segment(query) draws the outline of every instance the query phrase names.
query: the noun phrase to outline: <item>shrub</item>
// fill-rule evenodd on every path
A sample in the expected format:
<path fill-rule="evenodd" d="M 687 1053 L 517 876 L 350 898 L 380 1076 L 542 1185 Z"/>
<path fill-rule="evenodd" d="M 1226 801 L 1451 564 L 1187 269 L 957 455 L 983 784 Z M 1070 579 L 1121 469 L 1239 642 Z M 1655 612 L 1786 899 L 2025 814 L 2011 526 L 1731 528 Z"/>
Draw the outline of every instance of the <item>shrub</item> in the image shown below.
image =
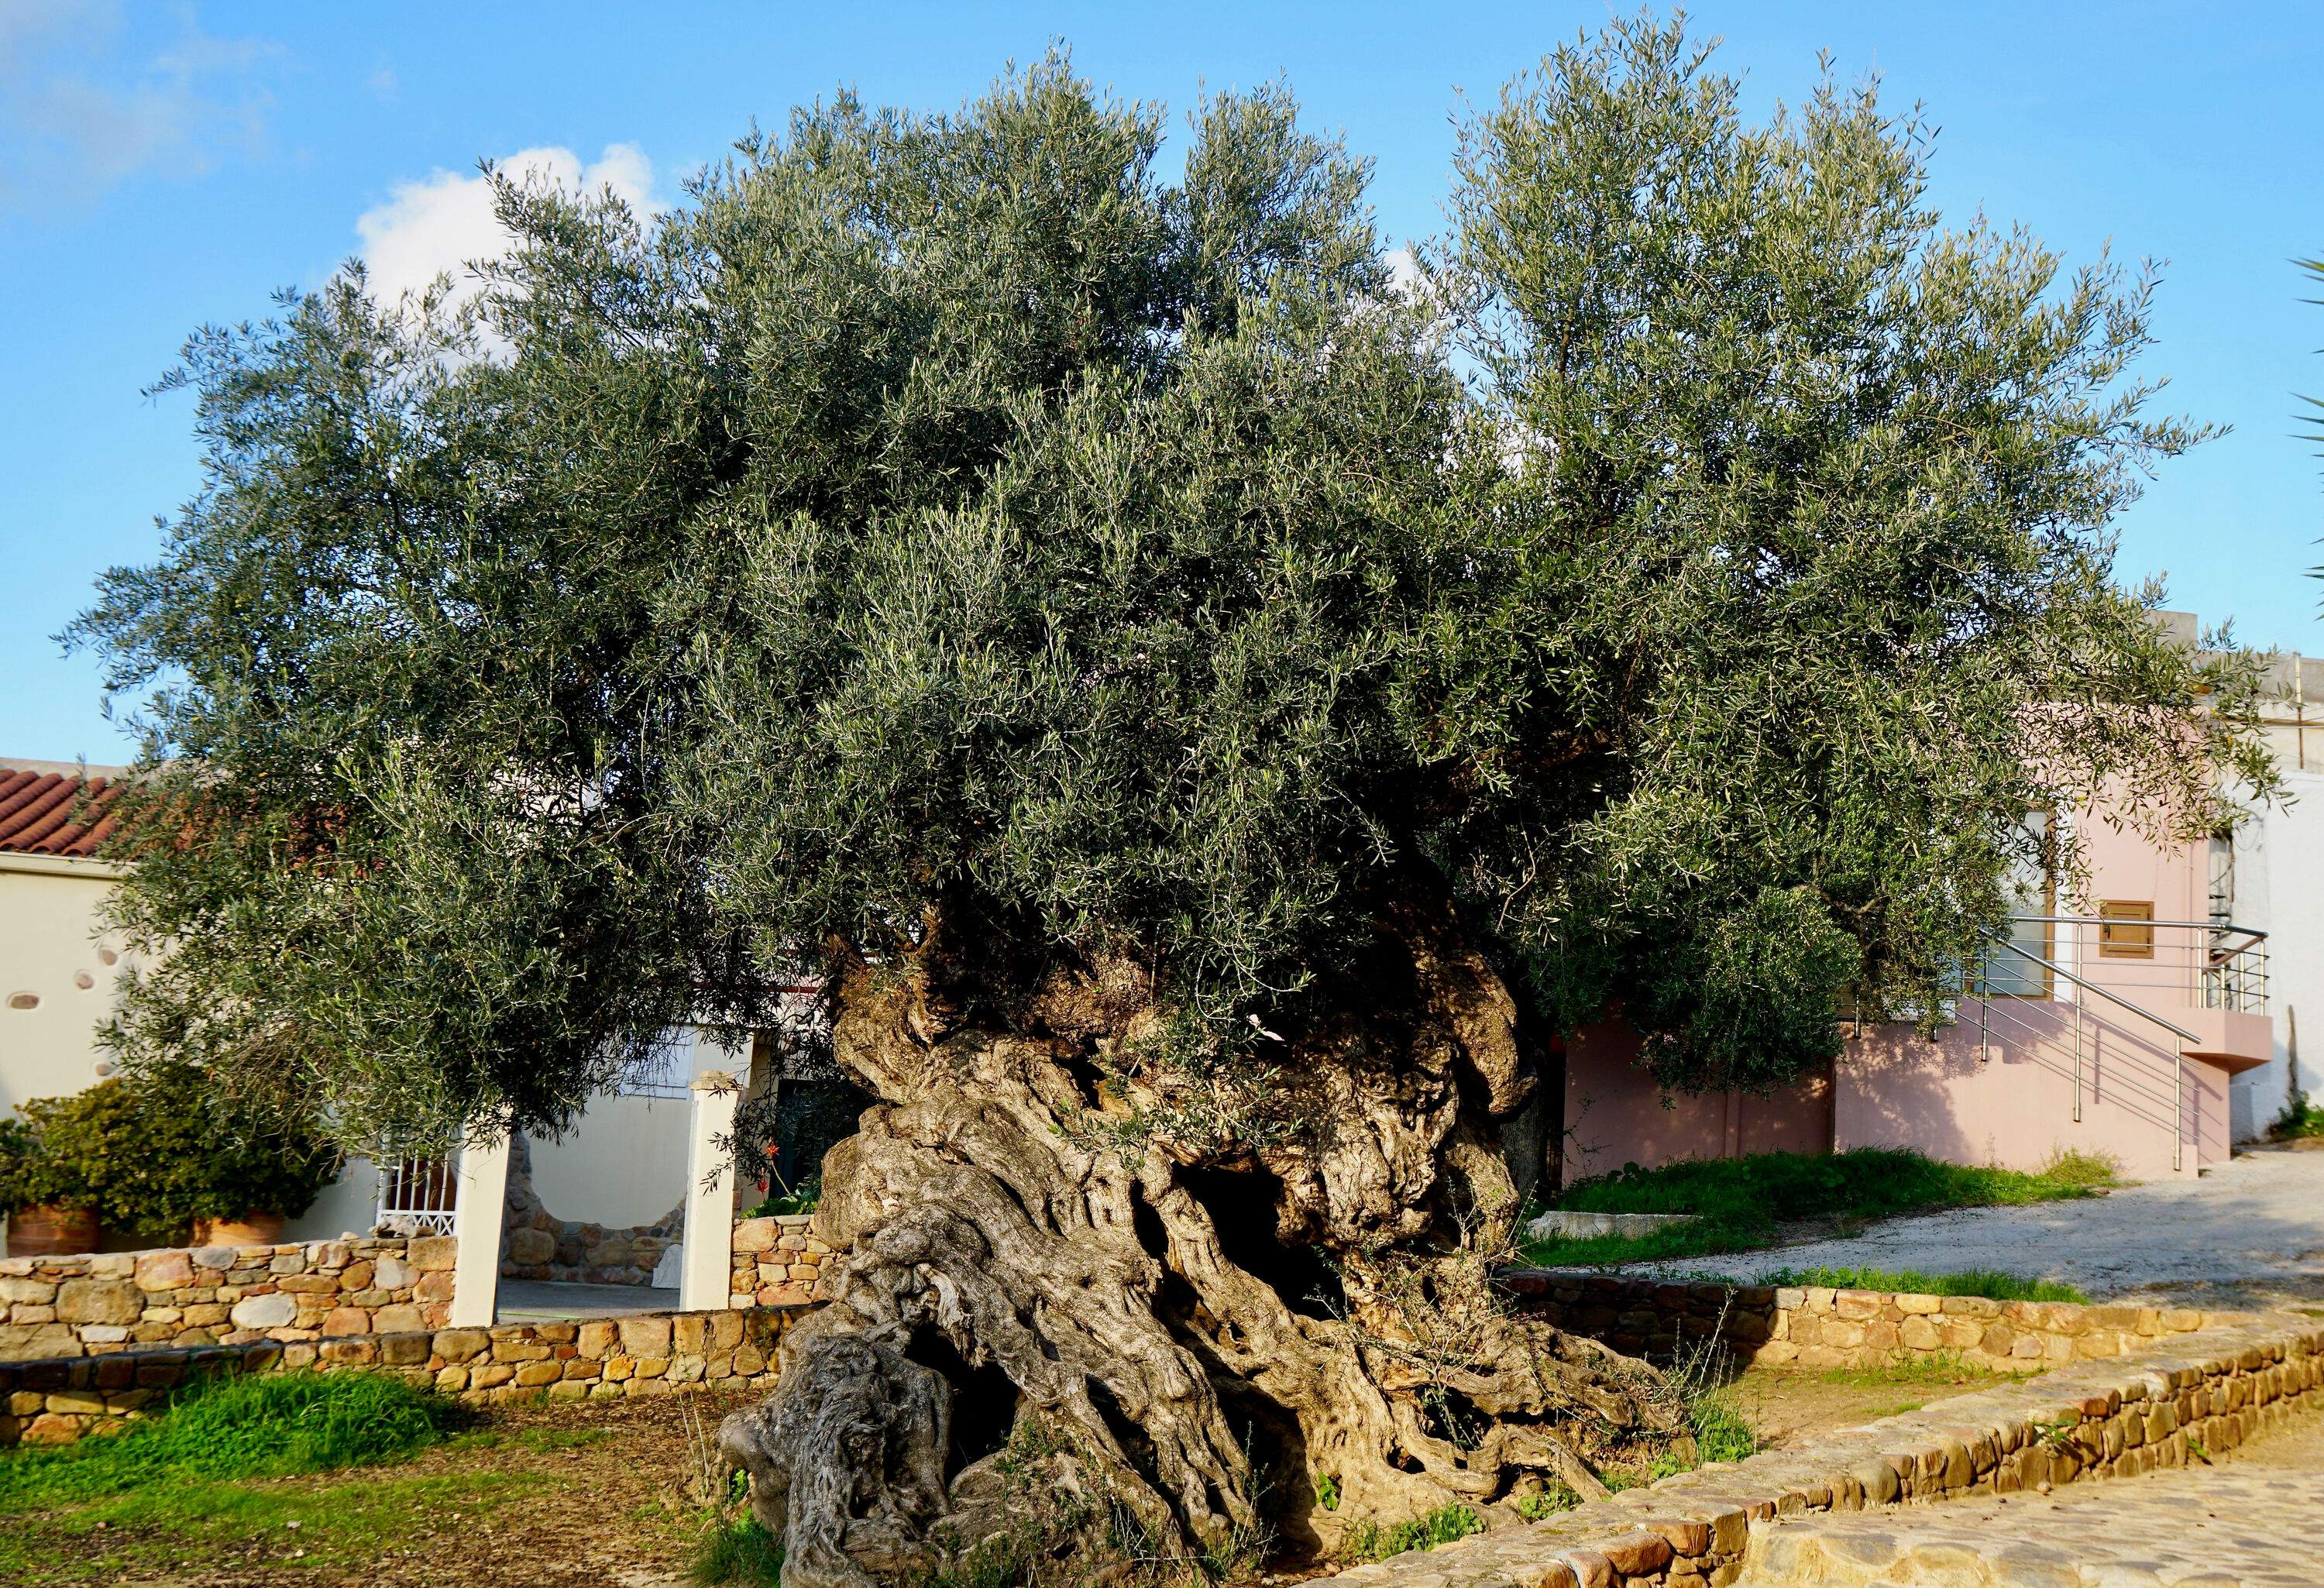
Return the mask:
<path fill-rule="evenodd" d="M 216 1092 L 197 1072 L 172 1068 L 131 1081 L 109 1080 L 69 1096 L 31 1100 L 0 1138 L 0 1200 L 11 1208 L 45 1205 L 96 1209 L 106 1227 L 152 1244 L 180 1244 L 196 1219 L 235 1218 L 257 1211 L 295 1216 L 307 1209 L 340 1167 L 337 1152 L 302 1132 L 290 1131 Z"/>
<path fill-rule="evenodd" d="M 86 1208 L 97 1206 L 97 1193 L 61 1160 L 42 1152 L 42 1135 L 34 1111 L 51 1100 L 36 1100 L 23 1106 L 27 1119 L 0 1119 L 0 1213 L 12 1213 L 32 1206 Z"/>

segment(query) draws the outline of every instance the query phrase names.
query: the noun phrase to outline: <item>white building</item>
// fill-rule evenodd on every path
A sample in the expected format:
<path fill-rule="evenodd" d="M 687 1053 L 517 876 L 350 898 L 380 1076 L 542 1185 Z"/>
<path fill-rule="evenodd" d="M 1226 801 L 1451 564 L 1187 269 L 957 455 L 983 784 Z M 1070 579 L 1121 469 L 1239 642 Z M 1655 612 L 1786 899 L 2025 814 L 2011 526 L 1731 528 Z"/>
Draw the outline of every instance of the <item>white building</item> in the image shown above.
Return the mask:
<path fill-rule="evenodd" d="M 2273 1061 L 2237 1077 L 2231 1093 L 2233 1127 L 2237 1140 L 2264 1137 L 2296 1087 L 2324 1100 L 2324 660 L 2292 653 L 2273 659 L 2261 728 L 2282 770 L 2286 797 L 2276 807 L 2255 810 L 2214 867 L 2212 910 L 2268 932 L 2268 972 L 2274 1030 Z"/>
<path fill-rule="evenodd" d="M 33 1098 L 70 1094 L 105 1079 L 113 1069 L 96 1036 L 115 1009 L 126 949 L 100 928 L 99 909 L 122 872 L 94 854 L 113 830 L 109 812 L 126 769 L 0 758 L 0 1118 Z M 679 1234 L 695 1106 L 690 1085 L 699 1073 L 749 1067 L 750 1055 L 727 1053 L 699 1031 L 674 1032 L 660 1068 L 600 1099 L 562 1140 L 531 1140 L 517 1153 L 509 1185 L 505 1269 L 520 1278 L 644 1284 Z M 446 1168 L 354 1159 L 305 1214 L 289 1222 L 286 1239 L 326 1239 L 403 1215 L 450 1229 L 456 1183 Z"/>

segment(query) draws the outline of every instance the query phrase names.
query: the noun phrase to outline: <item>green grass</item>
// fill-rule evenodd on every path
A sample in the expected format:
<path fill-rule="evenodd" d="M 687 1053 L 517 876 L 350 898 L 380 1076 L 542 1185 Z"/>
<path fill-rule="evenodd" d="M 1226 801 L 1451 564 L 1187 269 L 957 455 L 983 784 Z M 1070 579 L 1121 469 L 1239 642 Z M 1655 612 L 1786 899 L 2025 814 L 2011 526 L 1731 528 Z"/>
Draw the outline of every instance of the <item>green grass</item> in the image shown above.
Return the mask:
<path fill-rule="evenodd" d="M 1482 1530 L 1484 1523 L 1476 1511 L 1465 1504 L 1454 1503 L 1386 1528 L 1369 1519 L 1351 1524 L 1347 1533 L 1342 1553 L 1359 1562 L 1377 1561 L 1416 1550 L 1425 1550 L 1467 1537 Z"/>
<path fill-rule="evenodd" d="M 443 1438 L 458 1415 L 456 1407 L 385 1374 L 300 1372 L 235 1378 L 206 1378 L 180 1390 L 162 1415 L 134 1421 L 120 1434 L 67 1445 L 20 1448 L 0 1456 L 0 1514 L 82 1502 L 108 1496 L 250 1478 L 287 1476 L 399 1460 Z"/>
<path fill-rule="evenodd" d="M 747 1516 L 715 1523 L 705 1534 L 688 1570 L 690 1580 L 705 1588 L 717 1588 L 724 1584 L 737 1584 L 743 1588 L 778 1588 L 783 1558 L 782 1545 L 753 1519 Z"/>
<path fill-rule="evenodd" d="M 1740 1461 L 1758 1452 L 1758 1436 L 1742 1414 L 1722 1395 L 1708 1394 L 1691 1398 L 1688 1418 L 1697 1441 L 1697 1463 Z"/>
<path fill-rule="evenodd" d="M 2078 1288 L 2062 1282 L 2028 1278 L 2002 1270 L 1973 1269 L 1944 1274 L 1858 1268 L 1814 1268 L 1803 1269 L 1778 1269 L 1761 1275 L 1754 1283 L 1787 1287 L 1812 1287 L 1951 1297 L 1977 1297 L 2003 1301 L 2089 1303 L 2089 1296 Z"/>
<path fill-rule="evenodd" d="M 1528 1262 L 1549 1267 L 1594 1267 L 1644 1260 L 1669 1260 L 1763 1248 L 1774 1244 L 1782 1223 L 1813 1217 L 1866 1221 L 1952 1207 L 2021 1205 L 2091 1196 L 2117 1182 L 2113 1164 L 2088 1154 L 2061 1154 L 2039 1173 L 1942 1163 L 1910 1150 L 1863 1149 L 1825 1155 L 1775 1154 L 1680 1162 L 1648 1170 L 1631 1167 L 1568 1186 L 1557 1205 L 1571 1210 L 1686 1214 L 1690 1221 L 1640 1236 L 1554 1238 L 1528 1244 L 1520 1254 Z"/>

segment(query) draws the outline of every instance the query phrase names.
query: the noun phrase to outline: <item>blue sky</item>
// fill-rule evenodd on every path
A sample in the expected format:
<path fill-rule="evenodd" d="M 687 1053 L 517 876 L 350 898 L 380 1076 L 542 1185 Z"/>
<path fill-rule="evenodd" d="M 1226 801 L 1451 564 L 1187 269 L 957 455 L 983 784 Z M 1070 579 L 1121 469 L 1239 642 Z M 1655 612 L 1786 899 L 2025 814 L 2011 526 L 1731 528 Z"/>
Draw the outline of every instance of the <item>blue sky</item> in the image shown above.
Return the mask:
<path fill-rule="evenodd" d="M 315 285 L 347 255 L 367 250 L 391 275 L 454 262 L 478 231 L 473 162 L 518 154 L 664 200 L 745 127 L 846 83 L 874 101 L 949 107 L 1061 36 L 1085 73 L 1126 96 L 1186 106 L 1199 91 L 1287 76 L 1314 121 L 1378 159 L 1375 202 L 1390 234 L 1425 235 L 1439 224 L 1457 92 L 1482 99 L 1554 42 L 1609 15 L 1601 4 L 1070 6 L 887 4 L 879 5 L 123 5 L 0 0 L 0 755 L 119 761 L 124 742 L 99 714 L 95 667 L 48 638 L 85 605 L 98 569 L 153 554 L 153 515 L 171 512 L 197 484 L 187 399 L 140 397 L 194 326 L 263 314 L 272 287 Z M 2125 577 L 2168 571 L 2172 605 L 2236 621 L 2243 640 L 2324 654 L 2312 564 L 2324 559 L 2324 466 L 2294 433 L 2294 392 L 2324 392 L 2324 317 L 2288 260 L 2323 254 L 2324 7 L 2305 4 L 1780 5 L 1714 0 L 1692 14 L 1757 109 L 1803 93 L 1825 49 L 1846 75 L 1877 69 L 1895 105 L 1921 101 L 1939 125 L 1934 198 L 1948 216 L 2024 222 L 2070 257 L 2167 258 L 2152 368 L 2172 374 L 2172 406 L 2233 433 L 2167 468 L 2122 526 Z"/>

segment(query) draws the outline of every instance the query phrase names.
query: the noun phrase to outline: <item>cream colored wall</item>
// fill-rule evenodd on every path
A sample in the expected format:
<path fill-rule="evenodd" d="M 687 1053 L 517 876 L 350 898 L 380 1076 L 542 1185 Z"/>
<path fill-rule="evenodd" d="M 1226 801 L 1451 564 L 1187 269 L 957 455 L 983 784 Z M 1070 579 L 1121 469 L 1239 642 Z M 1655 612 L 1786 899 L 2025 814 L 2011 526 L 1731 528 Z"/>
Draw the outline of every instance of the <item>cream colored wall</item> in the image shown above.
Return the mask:
<path fill-rule="evenodd" d="M 0 853 L 0 1114 L 32 1098 L 76 1093 L 99 1079 L 95 1029 L 113 1011 L 119 963 L 108 964 L 104 956 L 118 953 L 116 942 L 93 940 L 97 909 L 112 888 L 112 870 L 92 863 Z M 39 1004 L 29 1011 L 9 1007 L 18 993 L 33 994 Z"/>
<path fill-rule="evenodd" d="M 116 938 L 95 937 L 99 908 L 113 886 L 114 870 L 99 863 L 0 852 L 0 1117 L 32 1098 L 71 1094 L 100 1080 L 96 1029 L 115 1008 L 116 979 L 124 965 Z M 376 1170 L 369 1159 L 353 1159 L 338 1181 L 325 1188 L 309 1211 L 287 1227 L 290 1239 L 321 1239 L 369 1231 L 374 1214 Z M 35 994 L 40 1002 L 32 1011 L 9 1008 L 8 1001 L 20 992 Z"/>
<path fill-rule="evenodd" d="M 612 1229 L 657 1222 L 678 1205 L 685 1194 L 690 1099 L 613 1097 L 593 1100 L 577 1126 L 558 1140 L 532 1138 L 530 1150 L 532 1187 L 550 1214 L 558 1220 L 596 1223 Z"/>
<path fill-rule="evenodd" d="M 285 1240 L 297 1241 L 330 1240 L 345 1234 L 368 1234 L 376 1218 L 378 1166 L 369 1158 L 349 1158 L 337 1180 L 324 1188 L 306 1214 L 286 1223 Z"/>

